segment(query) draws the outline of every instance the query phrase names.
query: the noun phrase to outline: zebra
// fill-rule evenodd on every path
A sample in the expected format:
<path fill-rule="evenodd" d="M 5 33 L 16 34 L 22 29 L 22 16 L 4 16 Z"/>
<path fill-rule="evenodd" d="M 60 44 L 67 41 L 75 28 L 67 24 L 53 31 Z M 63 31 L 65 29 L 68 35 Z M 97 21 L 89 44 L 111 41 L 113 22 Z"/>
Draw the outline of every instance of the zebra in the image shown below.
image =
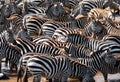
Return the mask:
<path fill-rule="evenodd" d="M 37 44 L 39 44 L 43 43 L 43 42 L 51 39 L 51 37 L 47 36 L 43 36 L 45 35 L 41 36 L 40 36 L 36 38 L 31 42 L 33 42 Z"/>
<path fill-rule="evenodd" d="M 1 15 L 6 18 L 8 18 L 13 15 L 16 14 L 21 14 L 21 10 L 18 8 L 14 2 L 12 2 L 8 4 L 2 6 L 1 11 Z"/>
<path fill-rule="evenodd" d="M 53 20 L 45 22 L 41 27 L 42 27 L 43 34 L 50 36 L 52 36 L 56 29 L 58 29 L 60 27 L 66 27 L 66 29 L 69 28 L 74 28 L 72 29 L 77 28 L 84 29 L 87 19 L 87 17 L 82 17 L 78 19 L 76 19 L 73 21 L 70 22 L 66 21 L 68 22 L 56 21 Z"/>
<path fill-rule="evenodd" d="M 107 31 L 108 34 L 116 36 L 120 36 L 119 33 L 119 28 L 118 30 L 116 26 L 115 28 L 115 26 L 111 20 L 109 19 L 104 18 L 107 19 L 102 23 Z"/>
<path fill-rule="evenodd" d="M 13 36 L 13 43 L 11 40 L 11 43 L 15 46 L 20 49 L 22 55 L 23 54 L 30 52 L 44 53 L 51 53 L 52 55 L 52 53 L 57 55 L 58 54 L 65 54 L 65 51 L 59 49 L 45 44 L 37 44 L 29 40 L 21 38 L 16 38 L 16 40 Z M 9 41 L 8 40 L 8 42 L 9 42 Z M 15 42 L 14 43 L 14 41 L 15 41 Z"/>
<path fill-rule="evenodd" d="M 77 4 L 78 6 L 79 2 L 83 1 L 81 0 L 69 0 L 69 4 L 67 4 L 67 6 L 70 10 L 71 9 L 72 12 L 72 9 L 76 7 Z"/>
<path fill-rule="evenodd" d="M 43 7 L 31 7 L 29 8 L 28 9 L 28 14 L 38 14 L 36 15 L 43 14 L 41 15 L 46 16 L 45 10 L 46 12 L 47 8 Z"/>
<path fill-rule="evenodd" d="M 31 1 L 27 1 L 27 3 L 31 3 L 38 7 L 44 5 L 46 2 L 46 0 L 29 0 Z"/>
<path fill-rule="evenodd" d="M 93 76 L 98 72 L 96 71 L 100 71 L 103 75 L 105 82 L 108 82 L 107 79 L 108 74 L 112 74 L 120 72 L 119 69 L 120 71 L 120 67 L 119 60 L 115 62 L 114 63 L 113 65 L 106 63 L 106 58 L 107 60 L 106 56 L 108 55 L 106 51 L 107 50 L 103 51 L 98 51 L 90 55 L 92 56 L 88 58 L 82 58 L 84 59 L 78 58 L 78 61 L 83 64 L 88 65 L 89 68 L 90 66 L 90 69 L 87 74 L 85 79 L 83 81 L 87 79 L 88 77 L 90 77 L 91 77 L 91 75 L 93 75 Z M 93 74 L 91 74 L 90 75 L 90 76 L 89 75 L 89 72 Z"/>
<path fill-rule="evenodd" d="M 15 35 L 16 34 L 17 34 L 19 30 L 23 27 L 22 20 L 23 22 L 23 16 L 21 15 L 12 15 L 12 17 L 16 17 L 14 19 L 10 18 L 9 20 L 9 24 Z"/>
<path fill-rule="evenodd" d="M 29 16 L 24 18 L 23 19 L 24 25 L 27 29 L 28 30 L 28 34 L 32 35 L 30 36 L 35 36 L 42 35 L 42 29 L 41 28 L 42 24 L 50 20 L 51 19 L 41 18 L 37 16 Z"/>
<path fill-rule="evenodd" d="M 80 45 L 77 45 L 77 46 L 71 43 L 67 43 L 64 49 L 65 49 L 65 50 L 69 55 L 70 57 L 79 58 L 85 58 L 90 57 L 90 54 L 94 52 L 85 46 L 83 45 L 78 44 Z"/>
<path fill-rule="evenodd" d="M 56 29 L 60 27 L 64 27 L 65 25 L 63 23 L 59 22 L 52 20 L 54 21 L 50 20 L 52 21 L 48 21 L 44 23 L 43 23 L 41 27 L 43 32 L 43 35 L 52 36 Z"/>
<path fill-rule="evenodd" d="M 107 34 L 107 31 L 101 23 L 102 22 L 96 21 L 93 19 L 92 18 L 90 22 L 87 23 L 89 24 L 86 24 L 85 28 L 85 32 L 83 33 L 85 36 L 89 36 L 95 39 L 102 40 L 104 36 L 108 35 Z"/>
<path fill-rule="evenodd" d="M 76 17 L 79 13 L 80 14 L 87 16 L 87 14 L 91 9 L 95 8 L 99 8 L 104 9 L 110 6 L 114 8 L 116 7 L 115 2 L 114 4 L 112 0 L 84 0 L 80 2 L 77 6 L 77 8 L 76 6 L 74 10 L 73 8 L 72 15 Z"/>
<path fill-rule="evenodd" d="M 68 43 L 64 43 L 57 41 L 53 40 L 55 39 L 50 39 L 42 42 L 44 43 L 42 44 L 46 44 L 54 47 L 57 48 L 63 49 L 66 45 Z"/>
<path fill-rule="evenodd" d="M 56 76 L 56 73 L 58 75 L 57 77 L 57 78 L 54 79 L 57 79 L 58 78 L 58 76 L 60 76 L 61 76 L 62 73 L 65 73 L 63 72 L 67 73 L 67 71 L 71 71 L 68 69 L 70 69 L 69 64 L 68 60 L 67 62 L 68 59 L 64 57 L 60 56 L 59 58 L 59 56 L 53 57 L 48 54 L 39 54 L 41 53 L 34 55 L 31 57 L 31 55 L 27 55 L 27 57 L 22 57 L 25 58 L 29 58 L 25 64 L 26 64 L 26 65 L 25 69 L 27 69 L 24 71 L 28 71 L 26 70 L 29 69 L 27 70 L 31 72 L 29 73 L 32 73 L 33 76 L 35 74 L 33 74 L 28 67 L 28 64 L 30 68 L 31 67 L 29 63 L 28 63 L 30 59 L 36 57 L 41 59 L 42 57 L 43 59 L 42 58 L 43 62 L 44 60 L 43 61 L 44 58 L 46 62 L 46 64 L 50 65 L 51 68 L 52 66 L 52 70 L 50 71 L 49 69 L 49 73 L 50 73 L 47 77 L 47 79 L 51 79 L 51 78 Z M 66 81 L 68 77 L 70 72 L 68 72 L 66 79 Z M 27 78 L 22 77 L 25 78 L 23 80 L 24 82 L 24 80 L 27 81 Z M 67 67 L 62 67 L 65 65 L 67 65 Z M 54 69 L 53 65 L 54 67 L 54 64 L 56 69 Z M 38 78 L 39 75 L 34 76 L 36 77 L 37 76 Z M 46 73 L 44 74 L 48 73 L 46 69 Z M 35 79 L 37 80 L 35 81 L 41 81 L 39 80 Z M 53 63 L 49 63 L 48 63 L 49 62 L 49 61 Z M 58 73 L 58 69 L 59 71 L 59 73 Z M 63 77 L 60 78 L 61 80 L 62 78 Z M 63 76 L 64 79 L 64 74 Z M 59 67 L 58 65 L 59 63 Z M 42 67 L 44 67 L 43 65 Z M 52 71 L 53 69 L 53 73 Z M 25 72 L 23 72 L 25 73 L 27 72 Z M 59 75 L 58 74 L 60 74 L 61 75 Z"/>
<path fill-rule="evenodd" d="M 95 52 L 100 50 L 104 51 L 102 50 L 110 49 L 110 51 L 108 57 L 108 58 L 111 57 L 117 56 L 120 52 L 119 53 L 120 49 L 120 46 L 117 41 L 113 39 L 114 40 L 106 40 L 108 39 L 101 41 L 87 38 L 84 36 L 77 34 L 70 34 L 72 35 L 68 35 L 68 39 L 65 41 L 70 42 L 71 42 L 76 45 L 76 44 L 80 44 L 84 45 L 92 50 L 94 51 L 92 52 Z M 110 61 L 106 63 L 111 63 L 112 64 Z M 112 58 L 111 59 L 112 61 Z"/>
<path fill-rule="evenodd" d="M 20 52 L 19 49 L 16 48 L 17 48 L 6 43 L 2 43 L 0 42 L 0 46 L 2 47 L 0 48 L 0 58 L 2 59 L 2 58 L 6 58 L 13 64 L 17 67 L 18 64 L 19 63 L 19 60 L 22 55 L 21 54 Z M 0 77 L 0 79 L 9 79 L 9 77 L 8 76 L 6 76 L 6 74 L 3 72 L 3 76 L 2 77 Z M 4 70 L 3 70 L 4 71 Z M 6 77 L 6 78 L 5 78 Z"/>
<path fill-rule="evenodd" d="M 80 80 L 78 81 L 83 81 L 83 80 L 85 77 L 87 73 L 87 72 L 89 69 L 86 65 L 82 64 L 77 61 L 76 62 L 76 57 L 75 59 L 71 57 L 68 57 L 70 63 L 71 71 L 71 76 L 70 74 L 69 78 L 76 78 Z M 92 76 L 91 79 L 90 77 L 88 82 L 92 81 L 91 80 L 95 81 L 94 80 Z"/>
<path fill-rule="evenodd" d="M 0 16 L 0 33 L 2 33 L 5 29 L 6 31 L 9 26 L 9 21 L 8 21 L 2 16 Z"/>
<path fill-rule="evenodd" d="M 66 53 L 64 51 L 57 48 L 53 47 L 49 45 L 43 44 L 39 44 L 41 45 L 37 45 L 36 44 L 35 49 L 32 53 L 31 51 L 30 54 L 30 56 L 28 55 L 26 58 L 25 54 L 29 54 L 29 53 L 29 52 L 25 53 L 22 58 L 21 61 L 23 65 L 27 65 L 25 64 L 27 63 L 23 61 L 27 61 L 27 58 L 28 60 L 31 56 L 31 53 L 33 55 L 35 53 L 41 54 L 39 53 L 45 54 L 49 54 L 53 56 L 56 56 L 62 54 L 62 55 L 66 55 Z M 18 79 L 20 78 L 19 76 Z M 28 41 L 27 40 L 27 42 L 28 42 Z M 24 67 L 25 67 L 26 66 L 24 66 Z M 20 69 L 19 70 L 20 72 Z M 25 70 L 24 69 L 24 71 L 25 71 Z"/>
<path fill-rule="evenodd" d="M 112 19 L 114 17 L 112 11 L 105 9 L 97 8 L 93 8 L 93 10 L 92 8 L 88 14 L 88 17 L 93 19 L 97 21 L 100 20 L 102 20 L 104 17 L 108 19 Z"/>
<path fill-rule="evenodd" d="M 103 41 L 112 41 L 117 43 L 120 44 L 119 39 L 120 41 L 120 36 L 119 36 L 107 35 L 109 36 L 105 36 L 102 40 Z"/>
<path fill-rule="evenodd" d="M 63 3 L 58 2 L 54 2 L 56 3 L 51 4 L 46 11 L 47 18 L 54 19 L 56 19 L 62 16 L 67 14 L 67 13 L 64 8 L 63 5 Z"/>
<path fill-rule="evenodd" d="M 0 42 L 5 43 L 13 43 L 11 42 L 16 43 L 15 38 L 14 40 L 14 35 L 11 29 L 7 28 L 9 29 L 4 30 L 0 35 Z"/>
<path fill-rule="evenodd" d="M 16 66 L 18 64 L 18 60 L 20 59 L 21 54 L 18 49 L 12 46 L 8 43 L 8 41 L 11 42 L 16 42 L 12 39 L 13 35 L 10 29 L 8 29 L 4 31 L 0 34 L 0 57 L 1 59 L 4 58 L 8 59 L 14 63 L 15 63 Z M 9 77 L 8 77 L 4 74 L 3 75 L 1 78 L 2 79 L 6 79 L 4 78 L 9 79 Z M 1 65 L 0 64 L 0 69 L 1 69 Z M 14 57 L 14 55 L 15 55 L 15 56 Z M 1 63 L 1 62 L 0 61 L 0 63 Z M 1 70 L 0 71 L 1 73 Z"/>
<path fill-rule="evenodd" d="M 41 61 L 42 64 L 44 63 L 48 64 L 48 66 L 50 65 L 50 67 L 48 67 L 47 66 L 45 68 L 50 70 L 51 69 L 51 71 L 49 71 L 50 74 L 48 74 L 48 76 L 46 75 L 46 72 L 45 75 L 47 78 L 54 78 L 56 80 L 56 78 L 59 79 L 60 78 L 54 77 L 54 74 L 56 76 L 56 73 L 59 70 L 59 68 L 57 69 L 57 67 L 56 66 L 64 66 L 63 68 L 69 67 L 69 69 L 67 69 L 67 72 L 69 70 L 69 73 L 65 73 L 65 76 L 64 75 L 62 75 L 63 76 L 65 77 L 64 79 L 66 80 L 66 81 L 61 81 L 59 80 L 59 82 L 67 82 L 67 79 L 68 77 L 77 77 L 78 78 L 81 79 L 81 77 L 84 78 L 85 75 L 85 76 L 88 68 L 85 65 L 83 65 L 75 61 L 75 60 L 74 60 L 73 59 L 71 60 L 71 58 L 65 57 L 64 56 L 56 56 L 51 58 L 51 57 L 47 56 L 44 54 L 41 56 L 41 54 L 40 55 L 35 55 L 32 57 L 27 61 L 27 67 L 28 69 L 35 76 L 37 75 L 38 76 L 38 75 L 41 76 L 41 75 L 39 75 L 39 74 L 42 74 L 40 73 L 40 69 L 42 73 L 42 71 L 41 68 L 39 69 L 39 67 L 36 68 L 39 70 L 39 72 L 38 71 L 35 71 L 33 70 L 33 67 L 35 70 L 36 66 L 33 66 L 33 64 L 30 64 L 31 62 L 34 62 L 35 63 L 36 59 L 39 61 Z M 52 63 L 52 66 L 51 63 L 48 63 L 48 62 L 52 62 L 52 61 L 55 62 L 55 61 L 57 62 L 56 60 L 58 60 L 58 63 L 57 64 L 54 63 L 54 64 Z M 59 73 L 57 73 L 58 76 L 60 74 L 61 75 L 61 71 L 59 71 Z M 64 63 L 62 65 L 60 61 L 62 61 L 62 62 L 64 61 Z M 36 81 L 38 81 L 38 78 L 36 78 Z M 41 66 L 43 67 L 44 70 L 44 65 Z M 67 64 L 64 64 L 65 63 L 67 62 Z M 62 68 L 60 67 L 62 71 Z M 62 79 L 61 76 L 60 79 Z M 50 67 L 52 67 L 52 69 Z M 64 74 L 64 72 L 62 74 Z M 51 75 L 51 73 L 53 74 Z M 67 76 L 66 78 L 65 76 Z M 44 58 L 42 59 L 42 58 Z M 45 61 L 47 61 L 45 62 Z M 77 69 L 75 70 L 75 69 Z M 53 71 L 53 70 L 55 70 Z M 77 73 L 75 74 L 75 73 Z M 42 58 L 41 58 L 42 57 Z M 61 59 L 62 58 L 62 59 Z M 44 60 L 43 59 L 44 59 Z M 43 60 L 43 61 L 42 61 Z M 44 61 L 44 62 L 43 62 Z M 34 64 L 35 65 L 35 64 Z M 56 68 L 56 69 L 55 68 Z M 47 71 L 46 71 L 47 72 Z M 39 74 L 38 73 L 39 73 Z"/>
<path fill-rule="evenodd" d="M 66 15 L 61 16 L 53 20 L 60 22 L 70 22 L 75 21 L 75 17 L 71 16 L 70 14 L 66 14 Z"/>

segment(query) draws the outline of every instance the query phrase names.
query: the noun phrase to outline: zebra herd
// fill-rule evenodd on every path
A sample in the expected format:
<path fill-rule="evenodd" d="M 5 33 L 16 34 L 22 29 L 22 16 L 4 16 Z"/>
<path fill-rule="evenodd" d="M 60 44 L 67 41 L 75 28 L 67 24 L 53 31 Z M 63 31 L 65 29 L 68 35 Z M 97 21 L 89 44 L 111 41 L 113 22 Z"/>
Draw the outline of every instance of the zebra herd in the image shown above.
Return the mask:
<path fill-rule="evenodd" d="M 33 82 L 41 82 L 41 77 L 45 77 L 50 82 L 67 82 L 68 78 L 75 78 L 83 82 L 95 82 L 94 77 L 99 70 L 103 75 L 105 82 L 108 82 L 108 74 L 114 74 L 120 72 L 120 32 L 119 34 L 120 24 L 119 18 L 120 12 L 120 0 L 33 0 L 29 1 L 25 0 L 24 1 L 18 0 L 14 1 L 10 0 L 10 3 L 6 3 L 5 1 L 1 1 L 0 7 L 1 5 L 0 12 L 0 63 L 4 62 L 9 61 L 11 70 L 11 72 L 14 67 L 17 71 L 17 82 L 20 82 L 21 78 L 23 82 L 28 82 L 29 77 L 33 76 Z M 4 70 L 0 70 L 1 74 L 3 71 L 3 74 L 0 78 L 1 80 L 6 76 L 6 72 Z M 5 57 L 5 61 L 1 60 Z M 3 67 L 0 65 L 0 69 Z"/>

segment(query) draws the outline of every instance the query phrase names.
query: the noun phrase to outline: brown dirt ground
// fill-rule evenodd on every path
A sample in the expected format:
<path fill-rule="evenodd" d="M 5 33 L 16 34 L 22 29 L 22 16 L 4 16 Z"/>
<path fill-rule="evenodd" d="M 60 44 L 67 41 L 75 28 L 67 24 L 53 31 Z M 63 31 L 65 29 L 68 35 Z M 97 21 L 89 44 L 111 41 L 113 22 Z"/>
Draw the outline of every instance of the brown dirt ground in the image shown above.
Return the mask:
<path fill-rule="evenodd" d="M 94 77 L 96 81 L 97 82 L 104 82 L 103 77 L 101 73 L 96 73 L 98 74 Z M 17 80 L 16 75 L 12 75 L 11 77 L 10 75 L 10 80 L 0 80 L 0 82 L 16 82 Z M 116 74 L 114 75 L 109 75 L 108 79 L 120 79 L 120 74 Z M 78 80 L 74 79 L 69 79 L 69 82 L 80 82 Z M 44 79 L 46 78 L 42 78 L 42 82 L 49 82 Z M 32 78 L 31 79 L 30 77 L 29 82 L 32 82 Z"/>

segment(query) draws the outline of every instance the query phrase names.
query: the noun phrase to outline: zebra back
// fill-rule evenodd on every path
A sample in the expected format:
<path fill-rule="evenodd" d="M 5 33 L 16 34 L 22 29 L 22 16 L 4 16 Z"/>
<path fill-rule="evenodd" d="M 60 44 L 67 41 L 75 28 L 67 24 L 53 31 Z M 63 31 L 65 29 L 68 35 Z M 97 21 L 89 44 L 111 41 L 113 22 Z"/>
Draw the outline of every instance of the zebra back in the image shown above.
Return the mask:
<path fill-rule="evenodd" d="M 63 50 L 49 45 L 45 44 L 40 44 L 36 46 L 35 52 L 39 53 L 50 54 L 54 56 L 61 55 L 67 55 L 67 53 Z"/>
<path fill-rule="evenodd" d="M 69 55 L 70 57 L 79 58 L 85 58 L 90 57 L 90 53 L 94 52 L 85 46 L 83 45 L 77 45 L 77 46 L 71 43 L 67 43 L 67 44 L 64 49 L 65 49 L 65 50 Z"/>
<path fill-rule="evenodd" d="M 28 70 L 30 70 L 30 72 L 34 75 L 38 74 L 39 72 L 39 74 L 44 73 L 44 74 L 48 79 L 53 78 L 58 79 L 62 79 L 63 78 L 66 82 L 68 77 L 69 77 L 70 73 L 71 73 L 68 59 L 62 56 L 60 56 L 52 57 L 47 55 L 46 57 L 43 53 L 43 56 L 37 55 L 34 56 L 29 59 L 27 63 Z M 40 69 L 36 71 L 33 70 L 37 68 L 36 67 Z M 37 64 L 32 64 L 35 63 Z M 65 81 L 60 81 L 63 82 Z M 59 74 L 58 72 L 59 70 Z M 61 75 L 62 73 L 62 77 Z"/>
<path fill-rule="evenodd" d="M 60 27 L 63 27 L 66 26 L 62 23 L 57 21 L 51 20 L 52 21 L 48 21 L 44 23 L 41 27 L 44 35 L 51 36 L 52 36 L 56 29 Z"/>
<path fill-rule="evenodd" d="M 96 8 L 100 8 L 104 9 L 109 6 L 112 6 L 109 4 L 112 4 L 112 0 L 85 0 L 81 1 L 77 7 L 78 8 L 75 8 L 72 12 L 72 13 L 75 17 L 79 14 L 81 14 L 85 16 L 87 16 L 87 14 L 91 9 Z"/>
<path fill-rule="evenodd" d="M 42 24 L 51 19 L 41 18 L 37 16 L 29 16 L 24 19 L 25 27 L 28 29 L 28 33 L 32 36 L 37 36 L 42 34 L 42 29 L 41 28 Z"/>
<path fill-rule="evenodd" d="M 66 44 L 67 43 L 61 43 L 63 42 L 55 41 L 54 39 L 50 39 L 43 42 L 43 44 L 46 44 L 52 46 L 56 48 L 64 48 Z"/>
<path fill-rule="evenodd" d="M 57 41 L 66 42 L 67 36 L 70 34 L 81 34 L 81 32 L 79 28 L 72 28 L 60 27 L 62 28 L 57 28 L 54 33 L 52 37 Z"/>
<path fill-rule="evenodd" d="M 90 49 L 94 51 L 96 51 L 98 49 L 98 45 L 102 42 L 101 41 L 88 38 L 82 35 L 78 34 L 70 34 L 67 36 L 67 40 L 65 41 L 70 42 L 76 45 L 80 44 L 84 45 Z"/>

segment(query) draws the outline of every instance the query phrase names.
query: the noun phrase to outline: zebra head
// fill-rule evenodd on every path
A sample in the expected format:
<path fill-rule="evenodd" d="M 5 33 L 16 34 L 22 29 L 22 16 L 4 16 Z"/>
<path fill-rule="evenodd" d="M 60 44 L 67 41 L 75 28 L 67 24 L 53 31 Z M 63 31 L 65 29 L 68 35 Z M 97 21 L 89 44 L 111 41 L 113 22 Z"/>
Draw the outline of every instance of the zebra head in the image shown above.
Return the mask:
<path fill-rule="evenodd" d="M 64 8 L 63 5 L 63 3 L 52 3 L 54 4 L 50 5 L 46 11 L 46 14 L 48 18 L 54 18 L 62 16 L 66 14 L 67 13 Z"/>
<path fill-rule="evenodd" d="M 31 42 L 33 39 L 30 35 L 29 33 L 28 35 L 28 32 L 26 28 L 22 28 L 17 34 L 17 38 L 21 38 L 30 40 Z"/>
<path fill-rule="evenodd" d="M 71 57 L 75 55 L 75 53 L 77 50 L 76 46 L 75 45 L 71 43 L 67 43 L 64 49 L 69 55 L 70 57 L 71 55 Z"/>
<path fill-rule="evenodd" d="M 7 30 L 8 25 L 7 27 L 8 24 L 8 21 L 2 16 L 0 16 L 0 33 L 4 31 L 6 28 Z"/>
<path fill-rule="evenodd" d="M 104 31 L 102 30 L 105 30 L 104 26 L 98 21 L 95 21 L 93 18 L 87 25 L 85 28 L 85 36 L 95 36 L 93 37 L 98 36 Z"/>
<path fill-rule="evenodd" d="M 98 21 L 93 20 L 89 23 L 88 28 L 92 28 L 90 29 L 95 33 L 100 33 L 103 29 L 104 28 L 102 24 Z"/>
<path fill-rule="evenodd" d="M 20 8 L 18 8 L 16 4 L 12 2 L 8 4 L 2 6 L 1 11 L 1 15 L 6 18 L 8 18 L 15 15 L 16 14 L 21 14 Z"/>
<path fill-rule="evenodd" d="M 18 8 L 16 4 L 13 2 L 12 1 L 9 5 L 11 12 L 10 10 L 11 14 L 11 15 L 16 14 L 21 14 L 20 8 Z"/>
<path fill-rule="evenodd" d="M 114 56 L 114 55 L 110 53 L 111 48 L 106 51 L 107 53 L 107 55 L 105 57 L 105 62 L 112 65 L 115 65 L 117 60 Z"/>

